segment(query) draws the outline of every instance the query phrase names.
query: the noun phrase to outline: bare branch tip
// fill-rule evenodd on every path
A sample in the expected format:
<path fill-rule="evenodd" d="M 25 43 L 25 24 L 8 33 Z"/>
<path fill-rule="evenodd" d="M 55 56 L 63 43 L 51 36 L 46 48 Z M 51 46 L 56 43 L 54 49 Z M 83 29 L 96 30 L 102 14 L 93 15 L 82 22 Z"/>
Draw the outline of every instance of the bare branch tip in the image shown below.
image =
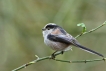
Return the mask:
<path fill-rule="evenodd" d="M 32 64 L 36 62 L 34 61 L 33 61 L 29 63 L 31 63 Z"/>
<path fill-rule="evenodd" d="M 102 24 L 106 24 L 106 20 L 105 22 Z"/>
<path fill-rule="evenodd" d="M 36 54 L 35 56 L 37 59 L 38 61 L 39 58 Z"/>

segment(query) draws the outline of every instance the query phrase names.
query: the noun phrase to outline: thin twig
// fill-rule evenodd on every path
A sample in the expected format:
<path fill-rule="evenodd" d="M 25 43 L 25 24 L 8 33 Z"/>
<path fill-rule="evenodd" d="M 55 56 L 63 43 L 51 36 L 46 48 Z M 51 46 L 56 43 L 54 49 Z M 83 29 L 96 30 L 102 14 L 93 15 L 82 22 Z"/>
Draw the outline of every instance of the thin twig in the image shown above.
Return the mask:
<path fill-rule="evenodd" d="M 25 64 L 11 71 L 17 71 L 27 67 L 28 66 L 33 64 L 39 61 L 45 60 L 46 59 L 50 59 L 50 56 L 45 56 L 47 57 L 37 58 L 37 59 Z"/>
<path fill-rule="evenodd" d="M 87 32 L 82 33 L 76 36 L 75 38 L 77 38 L 85 34 L 94 32 L 95 31 L 105 25 L 106 25 L 106 20 L 104 23 L 99 26 L 95 28 L 90 30 Z"/>
<path fill-rule="evenodd" d="M 85 63 L 90 62 L 101 61 L 105 61 L 106 59 L 106 58 L 102 58 L 104 59 L 97 59 L 89 60 L 85 60 L 73 61 L 64 60 L 54 59 L 57 61 L 69 63 Z"/>
<path fill-rule="evenodd" d="M 17 71 L 27 67 L 28 66 L 36 63 L 37 62 L 48 59 L 52 58 L 50 57 L 52 56 L 48 56 L 40 58 L 36 55 L 34 55 L 38 58 L 37 59 L 23 65 L 19 67 L 12 70 L 13 71 Z M 102 61 L 104 60 L 105 62 L 106 58 L 102 58 L 104 59 L 100 59 L 88 60 L 84 60 L 74 61 L 70 61 L 64 60 L 55 59 L 53 60 L 63 62 L 70 63 L 85 63 L 89 62 Z M 76 38 L 77 38 L 85 34 L 93 32 L 100 28 L 106 24 L 106 20 L 103 24 L 87 32 L 82 33 L 75 37 Z M 60 52 L 59 52 L 54 55 L 56 56 L 60 54 L 62 53 Z"/>

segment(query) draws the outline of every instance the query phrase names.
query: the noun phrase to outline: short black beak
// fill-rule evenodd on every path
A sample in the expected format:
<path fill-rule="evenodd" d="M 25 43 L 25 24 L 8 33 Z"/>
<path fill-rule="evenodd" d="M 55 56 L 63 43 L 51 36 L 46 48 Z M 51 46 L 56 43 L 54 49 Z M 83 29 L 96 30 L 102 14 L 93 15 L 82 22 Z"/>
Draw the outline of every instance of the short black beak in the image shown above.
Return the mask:
<path fill-rule="evenodd" d="M 42 28 L 42 32 L 43 31 L 46 29 Z"/>

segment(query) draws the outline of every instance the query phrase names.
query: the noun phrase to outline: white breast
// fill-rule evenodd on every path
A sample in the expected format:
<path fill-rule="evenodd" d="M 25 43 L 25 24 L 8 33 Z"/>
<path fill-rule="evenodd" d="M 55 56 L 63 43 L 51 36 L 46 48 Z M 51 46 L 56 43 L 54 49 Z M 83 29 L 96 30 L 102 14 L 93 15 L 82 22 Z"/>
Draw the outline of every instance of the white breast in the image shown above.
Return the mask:
<path fill-rule="evenodd" d="M 58 51 L 62 51 L 66 49 L 69 45 L 58 42 L 50 41 L 49 39 L 45 38 L 44 41 L 46 45 L 50 47 L 54 50 Z"/>

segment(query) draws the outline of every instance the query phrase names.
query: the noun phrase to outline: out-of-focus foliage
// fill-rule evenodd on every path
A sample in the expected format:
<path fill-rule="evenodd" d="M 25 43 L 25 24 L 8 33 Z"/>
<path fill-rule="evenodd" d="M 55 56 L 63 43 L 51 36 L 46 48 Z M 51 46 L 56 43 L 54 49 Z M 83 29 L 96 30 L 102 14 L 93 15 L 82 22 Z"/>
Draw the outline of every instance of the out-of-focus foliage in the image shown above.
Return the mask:
<path fill-rule="evenodd" d="M 78 27 L 77 24 L 82 22 L 86 24 L 88 30 L 92 29 L 101 24 L 106 20 L 106 0 L 0 0 L 0 71 L 9 71 L 23 64 L 33 60 L 36 59 L 35 56 L 36 54 L 40 57 L 48 56 L 48 55 L 52 54 L 53 51 L 43 43 L 42 31 L 41 30 L 45 24 L 52 22 L 64 27 L 65 30 L 74 36 L 78 35 L 82 30 L 82 28 Z M 50 60 L 46 60 L 37 63 L 26 68 L 20 71 L 106 71 L 106 63 L 104 62 L 98 62 L 83 64 L 70 64 L 58 62 Z M 103 54 L 106 56 L 106 26 L 90 34 L 85 35 L 78 38 L 81 44 Z M 92 59 L 101 58 L 83 51 L 73 47 L 73 51 L 69 51 L 65 53 L 62 55 L 57 56 L 57 58 L 65 60 L 75 60 L 88 59 Z"/>

